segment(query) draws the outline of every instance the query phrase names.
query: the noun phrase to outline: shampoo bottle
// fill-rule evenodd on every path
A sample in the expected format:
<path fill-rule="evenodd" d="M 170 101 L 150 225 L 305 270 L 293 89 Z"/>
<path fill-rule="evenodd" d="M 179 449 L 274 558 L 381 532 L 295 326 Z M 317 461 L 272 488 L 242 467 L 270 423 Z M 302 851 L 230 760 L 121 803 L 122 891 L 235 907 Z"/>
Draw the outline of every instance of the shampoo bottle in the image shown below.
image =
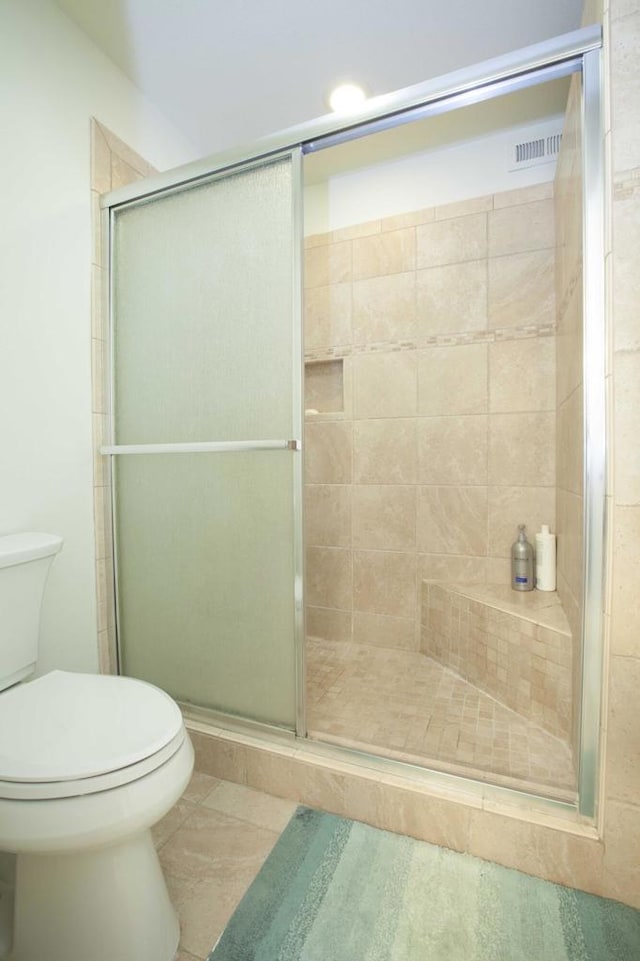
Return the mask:
<path fill-rule="evenodd" d="M 554 591 L 556 587 L 556 538 L 554 534 L 550 533 L 548 525 L 542 525 L 541 531 L 535 535 L 536 551 L 536 589 L 543 591 Z"/>
<path fill-rule="evenodd" d="M 519 533 L 517 541 L 513 545 L 511 551 L 511 588 L 518 591 L 532 591 L 534 586 L 533 546 L 528 542 L 525 533 L 525 525 L 519 525 Z"/>

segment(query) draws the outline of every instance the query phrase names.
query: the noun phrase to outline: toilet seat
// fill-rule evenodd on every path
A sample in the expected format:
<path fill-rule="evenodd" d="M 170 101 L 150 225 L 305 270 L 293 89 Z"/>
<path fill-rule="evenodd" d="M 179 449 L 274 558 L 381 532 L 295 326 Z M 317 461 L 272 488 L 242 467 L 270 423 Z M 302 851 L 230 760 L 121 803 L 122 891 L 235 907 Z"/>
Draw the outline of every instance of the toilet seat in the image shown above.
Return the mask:
<path fill-rule="evenodd" d="M 29 800 L 71 797 L 108 790 L 138 779 L 158 768 L 172 757 L 184 742 L 185 732 L 181 712 L 174 701 L 160 689 L 137 679 L 54 671 L 31 682 L 18 685 L 0 696 L 0 798 Z"/>

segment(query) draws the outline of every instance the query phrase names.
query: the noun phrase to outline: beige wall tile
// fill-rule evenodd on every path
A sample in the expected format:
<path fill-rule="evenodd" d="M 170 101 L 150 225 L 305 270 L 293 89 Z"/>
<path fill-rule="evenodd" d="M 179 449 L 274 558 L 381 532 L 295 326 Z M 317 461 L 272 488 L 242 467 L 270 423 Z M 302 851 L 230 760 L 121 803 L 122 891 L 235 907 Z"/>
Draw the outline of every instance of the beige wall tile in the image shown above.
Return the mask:
<path fill-rule="evenodd" d="M 111 176 L 112 189 L 116 190 L 142 179 L 146 176 L 146 171 L 141 171 L 137 169 L 126 160 L 114 153 L 112 153 Z"/>
<path fill-rule="evenodd" d="M 555 411 L 556 365 L 556 346 L 555 337 L 535 337 L 491 343 L 488 348 L 489 366 L 489 408 L 491 412 Z"/>
<path fill-rule="evenodd" d="M 416 264 L 418 268 L 423 268 L 483 259 L 487 253 L 487 213 L 476 213 L 470 215 L 424 225 L 417 227 L 417 251 Z"/>
<path fill-rule="evenodd" d="M 95 119 L 91 117 L 91 188 L 101 194 L 111 191 L 111 150 L 107 142 L 102 129 Z"/>
<path fill-rule="evenodd" d="M 384 551 L 354 551 L 354 611 L 382 614 L 399 617 L 414 618 L 416 611 L 416 553 L 404 553 Z"/>
<path fill-rule="evenodd" d="M 427 208 L 415 211 L 411 211 L 382 219 L 381 226 L 382 231 L 395 230 L 416 226 L 423 223 L 432 222 L 435 218 L 435 208 Z"/>
<path fill-rule="evenodd" d="M 316 637 L 337 642 L 347 643 L 352 640 L 353 632 L 352 626 L 353 616 L 351 611 L 346 612 L 323 608 L 308 606 L 305 612 L 307 637 Z"/>
<path fill-rule="evenodd" d="M 577 388 L 558 409 L 556 422 L 557 436 L 557 485 L 565 490 L 578 494 L 582 494 L 583 488 L 583 391 Z"/>
<path fill-rule="evenodd" d="M 615 398 L 614 402 L 615 458 L 615 495 L 617 503 L 629 505 L 640 504 L 640 445 L 638 441 L 638 412 L 640 408 L 640 351 L 616 352 L 614 358 Z"/>
<path fill-rule="evenodd" d="M 471 808 L 463 804 L 458 804 L 438 798 L 407 791 L 389 785 L 384 788 L 381 801 L 381 826 L 409 836 L 418 838 L 459 851 L 467 851 L 471 817 Z"/>
<path fill-rule="evenodd" d="M 97 608 L 97 626 L 98 632 L 108 631 L 114 624 L 115 601 L 114 596 L 114 567 L 112 557 L 103 557 L 96 560 L 96 586 Z"/>
<path fill-rule="evenodd" d="M 326 233 L 314 234 L 309 234 L 304 237 L 304 249 L 315 247 L 328 245 L 329 241 L 329 235 Z"/>
<path fill-rule="evenodd" d="M 102 124 L 98 124 L 113 154 L 129 167 L 133 168 L 138 176 L 146 176 L 157 171 L 143 158 L 110 130 Z"/>
<path fill-rule="evenodd" d="M 582 328 L 583 320 L 581 274 L 579 283 L 577 283 L 565 308 L 559 315 L 557 334 L 557 379 L 556 394 L 558 403 L 562 403 L 574 390 L 582 384 L 583 370 L 583 357 Z"/>
<path fill-rule="evenodd" d="M 92 242 L 92 254 L 91 263 L 97 266 L 106 266 L 105 262 L 104 253 L 102 250 L 102 233 L 100 203 L 100 194 L 95 190 L 91 190 L 91 220 Z"/>
<path fill-rule="evenodd" d="M 329 232 L 328 238 L 330 243 L 342 242 L 380 233 L 381 227 L 381 220 L 374 220 L 342 228 Z"/>
<path fill-rule="evenodd" d="M 301 802 L 310 806 L 341 815 L 345 815 L 346 809 L 345 799 L 349 777 L 343 771 L 336 771 L 327 766 L 323 767 L 308 763 L 302 763 L 300 767 L 299 782 L 301 786 Z"/>
<path fill-rule="evenodd" d="M 479 583 L 484 583 L 486 579 L 486 561 L 484 557 L 458 555 L 432 554 L 419 554 L 418 559 L 418 577 L 423 580 L 438 580 L 470 584 Z"/>
<path fill-rule="evenodd" d="M 106 340 L 109 335 L 104 322 L 103 301 L 104 270 L 93 263 L 91 270 L 91 309 L 92 337 L 98 339 Z"/>
<path fill-rule="evenodd" d="M 357 643 L 392 649 L 417 650 L 415 624 L 415 618 L 394 617 L 385 615 L 362 612 L 354 612 L 353 640 Z"/>
<path fill-rule="evenodd" d="M 353 241 L 353 279 L 358 280 L 415 270 L 415 251 L 416 245 L 415 230 L 410 227 L 358 239 Z"/>
<path fill-rule="evenodd" d="M 118 670 L 115 639 L 111 630 L 106 630 L 97 632 L 98 664 L 98 669 L 100 674 L 117 674 Z"/>
<path fill-rule="evenodd" d="M 612 564 L 612 611 L 615 628 L 612 633 L 612 650 L 614 654 L 640 657 L 640 592 L 638 588 L 638 571 L 640 571 L 640 505 L 629 507 L 616 507 L 613 520 L 614 528 L 614 542 Z"/>
<path fill-rule="evenodd" d="M 638 324 L 638 305 L 640 301 L 640 273 L 637 267 L 637 252 L 640 248 L 640 182 L 635 178 L 633 187 L 614 192 L 613 215 L 613 239 L 614 243 L 613 260 L 613 308 L 615 312 L 615 349 L 640 349 L 640 324 Z"/>
<path fill-rule="evenodd" d="M 304 288 L 310 288 L 350 281 L 352 276 L 352 254 L 350 242 L 343 242 L 305 249 L 304 255 Z"/>
<path fill-rule="evenodd" d="M 353 487 L 353 548 L 368 549 L 409 551 L 415 550 L 416 536 L 416 488 L 412 486 L 381 486 L 368 485 Z"/>
<path fill-rule="evenodd" d="M 460 264 L 441 266 L 418 271 L 416 277 L 417 328 L 415 333 L 422 344 L 429 338 L 448 333 L 485 330 L 487 325 L 487 268 L 484 259 Z"/>
<path fill-rule="evenodd" d="M 613 656 L 610 661 L 607 734 L 606 771 L 606 792 L 609 799 L 631 803 L 640 804 L 640 724 L 638 719 L 637 702 L 640 685 L 640 658 Z"/>
<path fill-rule="evenodd" d="M 600 894 L 601 886 L 602 846 L 598 841 L 579 837 L 565 832 L 488 811 L 474 811 L 471 816 L 469 853 L 549 880 Z"/>
<path fill-rule="evenodd" d="M 553 249 L 549 249 L 510 254 L 490 258 L 488 262 L 488 327 L 499 328 L 532 325 L 547 325 L 555 322 L 555 258 Z"/>
<path fill-rule="evenodd" d="M 552 486 L 555 482 L 555 416 L 551 413 L 531 413 L 493 414 L 489 420 L 489 484 L 503 486 Z"/>
<path fill-rule="evenodd" d="M 418 491 L 417 543 L 419 552 L 480 556 L 485 555 L 487 546 L 487 489 L 483 487 L 421 487 Z"/>
<path fill-rule="evenodd" d="M 215 737 L 190 730 L 190 737 L 194 748 L 195 758 L 195 769 L 211 776 L 221 778 L 239 783 L 246 783 L 246 750 L 244 745 L 236 742 L 232 739 Z"/>
<path fill-rule="evenodd" d="M 601 24 L 604 16 L 604 8 L 605 2 L 609 7 L 609 0 L 585 0 L 582 12 L 581 26 L 587 26 L 593 24 Z M 634 0 L 629 1 L 634 3 Z"/>
<path fill-rule="evenodd" d="M 493 209 L 493 195 L 487 195 L 441 205 L 435 208 L 434 211 L 436 221 L 448 220 L 465 216 L 472 214 L 485 212 Z"/>
<path fill-rule="evenodd" d="M 553 247 L 555 242 L 554 227 L 554 212 L 552 199 L 548 199 L 495 210 L 488 214 L 488 248 L 490 258 L 502 255 Z"/>
<path fill-rule="evenodd" d="M 248 786 L 282 798 L 288 798 L 304 803 L 302 799 L 304 792 L 303 780 L 305 773 L 306 766 L 302 760 L 295 757 L 290 749 L 262 749 L 252 746 L 246 746 L 246 782 Z"/>
<path fill-rule="evenodd" d="M 637 51 L 640 44 L 640 11 L 635 10 L 632 14 L 620 20 L 614 19 L 611 25 L 611 114 L 613 138 L 613 168 L 615 172 L 631 169 L 637 165 L 640 158 L 640 129 L 637 121 L 638 103 L 640 103 L 640 71 L 638 70 Z"/>
<path fill-rule="evenodd" d="M 107 413 L 106 402 L 105 363 L 106 361 L 107 345 L 105 341 L 94 338 L 93 337 L 91 342 L 92 354 L 92 409 L 93 413 Z"/>
<path fill-rule="evenodd" d="M 305 482 L 312 484 L 341 484 L 352 483 L 352 427 L 350 423 L 336 422 L 307 423 L 305 430 Z"/>
<path fill-rule="evenodd" d="M 110 457 L 100 454 L 100 446 L 108 442 L 109 433 L 108 435 L 109 417 L 105 414 L 94 414 L 92 415 L 93 421 L 94 461 L 94 486 L 106 486 L 110 484 Z"/>
<path fill-rule="evenodd" d="M 413 271 L 353 282 L 353 307 L 352 322 L 353 340 L 355 344 L 369 344 L 384 341 L 412 340 L 415 335 L 416 302 L 415 293 L 415 275 Z"/>
<path fill-rule="evenodd" d="M 346 610 L 351 610 L 353 600 L 352 557 L 351 551 L 339 548 L 307 547 L 305 554 L 305 573 L 306 601 L 310 606 Z"/>
<path fill-rule="evenodd" d="M 524 204 L 536 201 L 552 198 L 554 191 L 553 181 L 546 182 L 502 192 L 494 195 L 493 202 L 494 209 L 498 209 L 511 206 Z"/>
<path fill-rule="evenodd" d="M 502 557 L 487 557 L 485 570 L 486 574 L 486 582 L 489 584 L 511 584 L 511 578 L 510 559 Z"/>
<path fill-rule="evenodd" d="M 636 804 L 627 804 L 609 800 L 605 807 L 604 852 L 604 886 L 606 895 L 640 909 L 640 807 Z"/>
<path fill-rule="evenodd" d="M 486 414 L 475 415 L 423 418 L 418 421 L 417 427 L 418 449 L 418 483 L 426 485 L 487 485 L 488 426 Z"/>
<path fill-rule="evenodd" d="M 417 413 L 417 357 L 415 351 L 404 350 L 358 354 L 353 357 L 354 383 L 354 418 L 409 417 Z"/>
<path fill-rule="evenodd" d="M 354 421 L 354 482 L 361 484 L 414 484 L 416 480 L 417 463 L 416 450 L 416 425 L 414 419 L 391 419 L 387 420 Z"/>
<path fill-rule="evenodd" d="M 112 518 L 111 495 L 111 491 L 109 487 L 94 487 L 94 525 L 96 540 L 96 560 L 109 556 L 111 543 Z"/>
<path fill-rule="evenodd" d="M 306 289 L 304 296 L 304 341 L 306 349 L 327 346 L 347 345 L 351 343 L 351 315 L 352 311 L 351 294 L 351 286 L 348 282 Z"/>
<path fill-rule="evenodd" d="M 541 528 L 542 524 L 548 524 L 553 533 L 556 529 L 556 496 L 554 487 L 539 488 L 535 487 L 490 487 L 488 493 L 488 551 L 490 555 L 505 558 L 510 557 L 511 546 L 517 538 L 519 524 L 526 524 L 527 539 L 535 546 L 535 535 Z"/>
<path fill-rule="evenodd" d="M 631 14 L 640 12 L 640 8 L 638 0 L 609 0 L 605 3 L 601 0 L 595 0 L 595 4 L 585 4 L 585 8 L 595 5 L 597 12 L 596 16 L 591 22 L 601 22 L 602 18 L 602 9 L 603 7 L 610 12 L 610 17 L 611 21 L 627 16 Z"/>
<path fill-rule="evenodd" d="M 430 416 L 453 414 L 471 414 L 482 413 L 487 410 L 487 344 L 474 344 L 449 347 L 426 348 L 418 353 L 418 414 Z"/>
<path fill-rule="evenodd" d="M 304 489 L 305 535 L 305 543 L 311 546 L 324 546 L 347 547 L 351 546 L 351 510 L 352 490 L 351 486 L 333 485 L 315 485 L 307 484 Z"/>
<path fill-rule="evenodd" d="M 583 533 L 583 501 L 580 496 L 558 489 L 556 494 L 557 512 L 556 524 L 557 528 L 557 564 L 559 585 L 563 577 L 567 588 L 579 604 L 581 603 L 582 593 Z"/>

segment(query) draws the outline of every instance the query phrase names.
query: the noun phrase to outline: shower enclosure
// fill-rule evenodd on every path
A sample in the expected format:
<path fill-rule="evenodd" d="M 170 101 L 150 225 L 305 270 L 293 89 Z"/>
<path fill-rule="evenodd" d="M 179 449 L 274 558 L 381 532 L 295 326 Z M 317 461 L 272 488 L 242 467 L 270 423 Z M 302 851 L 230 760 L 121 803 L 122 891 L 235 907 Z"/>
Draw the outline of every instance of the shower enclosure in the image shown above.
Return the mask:
<path fill-rule="evenodd" d="M 413 767 L 425 778 L 483 782 L 545 798 L 593 817 L 597 790 L 605 447 L 601 253 L 602 185 L 597 31 L 587 30 L 373 102 L 356 118 L 326 118 L 261 142 L 250 155 L 224 155 L 110 194 L 105 200 L 111 253 L 112 443 L 102 450 L 112 461 L 119 661 L 122 672 L 159 684 L 201 719 L 304 741 L 326 755 Z M 509 586 L 509 548 L 519 523 L 527 523 L 530 539 L 544 522 L 558 532 L 558 591 L 515 596 Z"/>

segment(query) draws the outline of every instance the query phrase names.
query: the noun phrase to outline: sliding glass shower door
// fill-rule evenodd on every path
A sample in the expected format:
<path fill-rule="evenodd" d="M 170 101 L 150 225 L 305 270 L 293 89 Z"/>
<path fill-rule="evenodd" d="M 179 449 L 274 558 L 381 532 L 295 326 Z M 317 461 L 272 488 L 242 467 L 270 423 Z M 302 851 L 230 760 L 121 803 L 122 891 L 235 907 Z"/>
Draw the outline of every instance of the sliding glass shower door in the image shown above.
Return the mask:
<path fill-rule="evenodd" d="M 113 445 L 119 648 L 122 673 L 156 683 L 180 701 L 294 730 L 296 720 L 296 633 L 301 607 L 299 512 L 301 407 L 300 400 L 300 333 L 297 254 L 299 231 L 294 212 L 297 153 L 289 153 L 112 209 L 112 292 Z"/>

